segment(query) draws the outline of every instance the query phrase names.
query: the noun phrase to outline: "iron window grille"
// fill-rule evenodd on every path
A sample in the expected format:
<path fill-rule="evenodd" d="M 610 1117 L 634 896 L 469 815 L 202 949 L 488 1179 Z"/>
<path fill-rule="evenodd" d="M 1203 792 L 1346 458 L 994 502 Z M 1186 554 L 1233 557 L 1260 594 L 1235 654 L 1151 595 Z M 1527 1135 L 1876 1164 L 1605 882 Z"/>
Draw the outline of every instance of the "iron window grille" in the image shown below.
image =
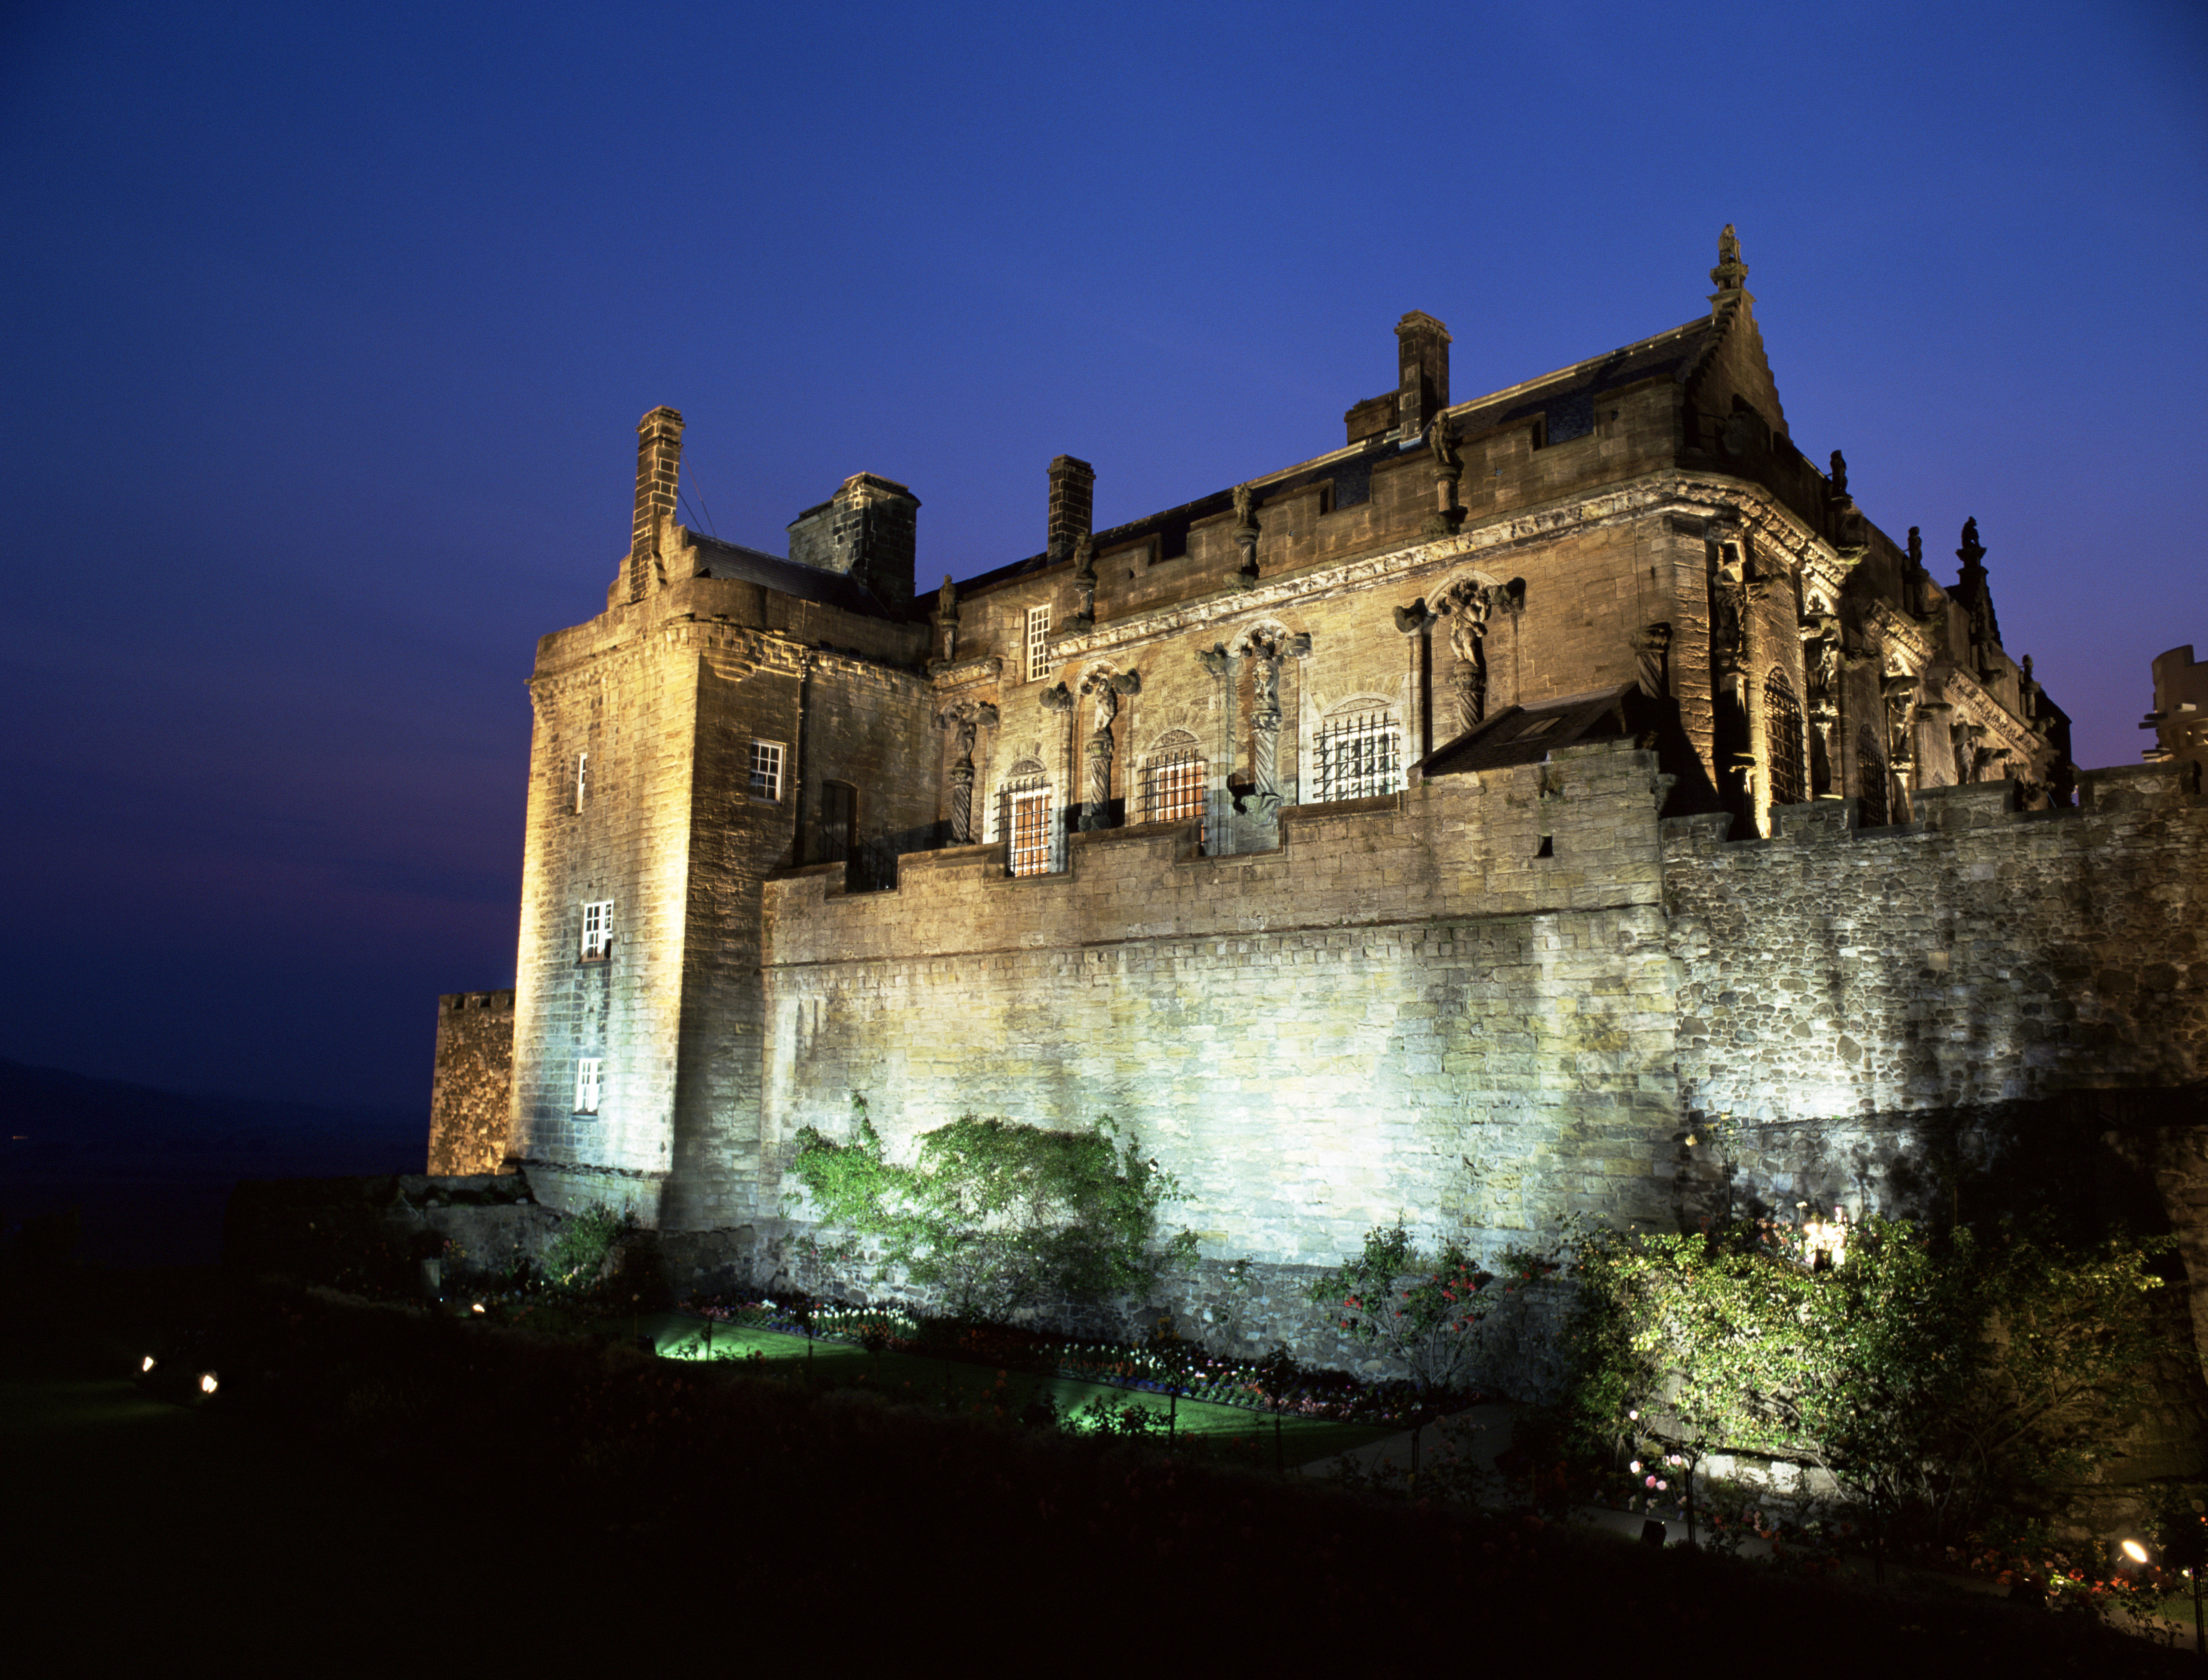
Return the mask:
<path fill-rule="evenodd" d="M 1314 752 L 1316 800 L 1323 803 L 1395 793 L 1401 787 L 1400 729 L 1392 715 L 1384 711 L 1345 714 L 1325 720 L 1318 732 Z"/>
<path fill-rule="evenodd" d="M 1183 733 L 1163 742 L 1144 760 L 1141 772 L 1141 810 L 1145 822 L 1199 820 L 1205 817 L 1207 765 L 1193 738 Z M 1208 837 L 1200 827 L 1199 845 Z"/>
<path fill-rule="evenodd" d="M 1890 822 L 1887 766 L 1870 729 L 1866 726 L 1859 731 L 1857 741 L 1857 773 L 1861 825 L 1866 828 L 1885 826 Z"/>
<path fill-rule="evenodd" d="M 1053 872 L 1053 798 L 1049 786 L 1035 782 L 1023 782 L 1007 789 L 1010 873 L 1017 876 Z"/>
<path fill-rule="evenodd" d="M 1806 777 L 1803 752 L 1803 714 L 1789 682 L 1781 673 L 1774 669 L 1767 677 L 1764 687 L 1766 747 L 1768 764 L 1770 801 L 1773 807 L 1802 803 L 1806 795 Z"/>

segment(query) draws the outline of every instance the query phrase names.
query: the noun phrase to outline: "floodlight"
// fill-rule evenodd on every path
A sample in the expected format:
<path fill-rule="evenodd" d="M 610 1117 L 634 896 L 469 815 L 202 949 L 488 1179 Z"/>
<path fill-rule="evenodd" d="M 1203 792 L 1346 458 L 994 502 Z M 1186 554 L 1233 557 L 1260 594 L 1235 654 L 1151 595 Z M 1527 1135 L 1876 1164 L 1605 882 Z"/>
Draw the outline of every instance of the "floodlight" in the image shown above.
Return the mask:
<path fill-rule="evenodd" d="M 218 1379 L 214 1372 L 207 1371 L 201 1374 L 199 1380 L 200 1391 L 204 1395 L 211 1395 L 216 1391 L 218 1385 Z"/>
<path fill-rule="evenodd" d="M 153 1356 L 147 1354 L 141 1360 L 141 1374 L 148 1373 L 155 1367 L 157 1361 Z"/>
<path fill-rule="evenodd" d="M 2143 1564 L 2149 1561 L 2149 1554 L 2145 1546 L 2134 1539 L 2127 1539 L 2121 1542 L 2121 1550 L 2133 1563 Z"/>

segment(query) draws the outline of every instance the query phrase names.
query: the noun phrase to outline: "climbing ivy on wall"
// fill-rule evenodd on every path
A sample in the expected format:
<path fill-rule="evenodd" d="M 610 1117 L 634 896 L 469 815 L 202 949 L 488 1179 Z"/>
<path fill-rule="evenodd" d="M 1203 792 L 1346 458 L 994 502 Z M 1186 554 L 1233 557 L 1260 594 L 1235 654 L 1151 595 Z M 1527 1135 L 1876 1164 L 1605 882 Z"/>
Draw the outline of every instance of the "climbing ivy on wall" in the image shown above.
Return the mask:
<path fill-rule="evenodd" d="M 939 1292 L 951 1311 L 964 1317 L 995 1317 L 1048 1300 L 1089 1303 L 1153 1289 L 1168 1270 L 1194 1263 L 1197 1241 L 1191 1231 L 1164 1232 L 1161 1209 L 1185 1197 L 1178 1184 L 1105 1115 L 1084 1131 L 1054 1131 L 969 1113 L 921 1137 L 912 1161 L 893 1161 L 855 1093 L 852 1137 L 840 1143 L 808 1126 L 800 1131 L 790 1171 L 804 1191 L 786 1200 L 793 1212 L 806 1202 L 818 1223 L 817 1251 L 825 1260 L 867 1267 L 877 1283 L 899 1278 Z"/>

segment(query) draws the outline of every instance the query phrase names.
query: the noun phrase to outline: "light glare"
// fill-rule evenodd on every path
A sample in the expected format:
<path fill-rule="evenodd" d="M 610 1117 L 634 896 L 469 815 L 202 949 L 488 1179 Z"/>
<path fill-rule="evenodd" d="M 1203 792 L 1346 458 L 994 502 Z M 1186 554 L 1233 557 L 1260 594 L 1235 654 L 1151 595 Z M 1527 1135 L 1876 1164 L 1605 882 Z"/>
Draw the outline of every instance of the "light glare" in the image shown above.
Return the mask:
<path fill-rule="evenodd" d="M 2144 1564 L 2148 1561 L 2148 1551 L 2137 1539 L 2127 1539 L 2121 1542 L 2121 1550 L 2133 1563 Z"/>
<path fill-rule="evenodd" d="M 210 1395 L 216 1391 L 218 1385 L 218 1379 L 213 1372 L 201 1373 L 200 1379 L 200 1389 L 202 1393 Z"/>

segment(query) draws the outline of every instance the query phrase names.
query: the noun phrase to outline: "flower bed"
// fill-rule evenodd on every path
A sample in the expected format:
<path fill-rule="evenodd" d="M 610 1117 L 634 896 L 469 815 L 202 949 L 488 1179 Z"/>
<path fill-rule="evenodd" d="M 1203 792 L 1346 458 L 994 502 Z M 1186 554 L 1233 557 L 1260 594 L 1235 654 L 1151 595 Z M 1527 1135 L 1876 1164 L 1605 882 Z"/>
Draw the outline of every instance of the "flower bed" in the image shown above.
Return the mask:
<path fill-rule="evenodd" d="M 685 1310 L 719 1323 L 879 1347 L 1127 1389 L 1181 1396 L 1262 1413 L 1404 1428 L 1477 1403 L 1485 1396 L 1472 1392 L 1418 1389 L 1408 1382 L 1368 1383 L 1341 1371 L 1251 1361 L 1212 1355 L 1167 1335 L 1142 1346 L 1069 1338 L 1012 1326 L 932 1319 L 893 1309 L 708 1296 L 685 1302 Z"/>

